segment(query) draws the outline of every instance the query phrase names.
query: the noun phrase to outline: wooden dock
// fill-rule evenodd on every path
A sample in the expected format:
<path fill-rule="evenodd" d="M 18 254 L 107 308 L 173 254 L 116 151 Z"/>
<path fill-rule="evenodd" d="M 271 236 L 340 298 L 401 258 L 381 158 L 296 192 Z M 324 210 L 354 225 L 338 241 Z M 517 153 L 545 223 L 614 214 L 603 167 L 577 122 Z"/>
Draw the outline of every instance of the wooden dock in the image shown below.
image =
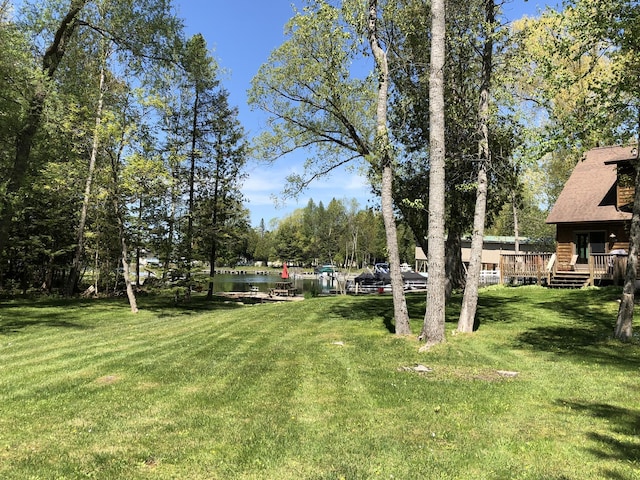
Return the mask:
<path fill-rule="evenodd" d="M 294 296 L 289 295 L 285 296 L 271 295 L 264 292 L 216 292 L 216 295 L 220 296 L 227 297 L 236 301 L 246 301 L 250 303 L 285 302 L 292 302 L 304 300 L 303 296 L 296 295 Z"/>

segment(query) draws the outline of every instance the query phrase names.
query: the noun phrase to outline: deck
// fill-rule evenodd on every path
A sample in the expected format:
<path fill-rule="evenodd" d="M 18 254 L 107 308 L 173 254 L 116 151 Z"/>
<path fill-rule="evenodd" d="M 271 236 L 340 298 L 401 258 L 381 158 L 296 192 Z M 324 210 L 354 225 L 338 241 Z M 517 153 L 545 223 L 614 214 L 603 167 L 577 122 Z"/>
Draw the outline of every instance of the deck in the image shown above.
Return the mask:
<path fill-rule="evenodd" d="M 595 254 L 590 255 L 587 263 L 578 263 L 576 255 L 569 262 L 559 263 L 555 253 L 542 252 L 544 253 L 502 253 L 500 259 L 500 283 L 502 284 L 514 281 L 534 282 L 540 285 L 544 283 L 551 286 L 555 277 L 582 277 L 586 285 L 595 285 L 604 282 L 620 283 L 623 279 L 626 269 L 627 255 L 613 255 L 609 253 Z"/>

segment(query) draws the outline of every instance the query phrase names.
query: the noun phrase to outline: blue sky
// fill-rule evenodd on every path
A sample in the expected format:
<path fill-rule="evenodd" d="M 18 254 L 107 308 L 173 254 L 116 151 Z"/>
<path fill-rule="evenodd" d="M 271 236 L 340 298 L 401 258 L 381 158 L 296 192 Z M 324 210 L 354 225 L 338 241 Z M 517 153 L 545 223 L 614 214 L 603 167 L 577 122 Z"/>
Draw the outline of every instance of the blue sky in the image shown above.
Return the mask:
<path fill-rule="evenodd" d="M 202 33 L 219 64 L 226 72 L 222 77 L 223 84 L 230 93 L 230 103 L 239 108 L 240 120 L 250 136 L 256 135 L 264 126 L 266 117 L 260 112 L 252 112 L 247 105 L 246 96 L 251 80 L 261 65 L 266 62 L 271 51 L 284 42 L 285 38 L 283 32 L 285 23 L 293 16 L 292 3 L 301 6 L 301 1 L 284 0 L 176 0 L 179 16 L 184 19 L 188 35 Z M 363 208 L 371 197 L 366 181 L 354 173 L 342 170 L 323 180 L 317 182 L 296 200 L 286 200 L 285 205 L 275 204 L 287 175 L 300 169 L 305 156 L 301 152 L 292 154 L 271 165 L 250 162 L 248 168 L 249 177 L 244 184 L 243 193 L 247 199 L 246 206 L 250 209 L 252 225 L 257 226 L 262 218 L 268 226 L 271 220 L 284 217 L 295 209 L 304 207 L 311 197 L 317 203 L 322 201 L 326 206 L 333 197 L 348 200 L 355 198 Z M 534 1 L 513 0 L 502 9 L 509 20 L 525 15 L 534 16 L 546 5 L 556 5 L 555 1 Z"/>

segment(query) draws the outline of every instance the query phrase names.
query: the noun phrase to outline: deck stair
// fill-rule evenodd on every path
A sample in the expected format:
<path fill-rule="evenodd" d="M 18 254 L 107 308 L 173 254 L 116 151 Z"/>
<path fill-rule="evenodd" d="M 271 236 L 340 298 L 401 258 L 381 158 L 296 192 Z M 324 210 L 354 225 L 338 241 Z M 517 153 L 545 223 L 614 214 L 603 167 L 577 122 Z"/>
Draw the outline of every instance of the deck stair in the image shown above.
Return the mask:
<path fill-rule="evenodd" d="M 579 271 L 558 271 L 552 277 L 548 286 L 551 288 L 581 288 L 588 285 L 590 277 L 589 272 Z"/>

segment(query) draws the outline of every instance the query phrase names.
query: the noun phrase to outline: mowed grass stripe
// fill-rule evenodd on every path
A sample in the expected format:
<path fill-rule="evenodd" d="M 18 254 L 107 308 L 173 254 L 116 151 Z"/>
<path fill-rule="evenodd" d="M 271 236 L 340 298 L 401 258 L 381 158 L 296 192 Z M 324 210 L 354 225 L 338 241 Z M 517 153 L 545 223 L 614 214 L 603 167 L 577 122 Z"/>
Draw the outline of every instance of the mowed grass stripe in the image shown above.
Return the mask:
<path fill-rule="evenodd" d="M 59 386 L 59 394 L 76 389 L 79 382 L 69 385 L 68 379 L 81 370 L 83 365 L 94 362 L 100 356 L 102 361 L 94 364 L 94 370 L 114 373 L 103 377 L 104 384 L 113 391 L 125 383 L 132 383 L 126 377 L 132 377 L 143 383 L 159 381 L 161 385 L 174 384 L 182 379 L 194 384 L 194 375 L 202 376 L 208 374 L 190 359 L 206 356 L 208 364 L 217 357 L 223 358 L 227 367 L 221 369 L 222 376 L 233 375 L 231 366 L 239 365 L 234 356 L 245 355 L 248 348 L 253 348 L 258 342 L 241 342 L 242 338 L 247 338 L 247 327 L 265 342 L 268 337 L 264 322 L 241 327 L 242 335 L 229 335 L 234 326 L 211 320 L 204 322 L 196 317 L 179 317 L 171 321 L 157 322 L 144 326 L 139 323 L 132 329 L 132 320 L 127 319 L 128 324 L 106 326 L 102 331 L 94 331 L 87 335 L 75 350 L 76 355 L 66 358 L 64 351 L 72 348 L 68 343 L 62 342 L 57 347 L 58 356 L 47 359 L 55 366 L 44 368 L 39 373 L 27 368 L 31 375 L 26 381 L 32 383 L 35 391 L 29 392 L 37 399 L 43 391 L 50 399 L 55 393 L 43 383 L 42 374 L 53 377 Z M 79 414 L 72 423 L 80 425 L 93 425 L 92 432 L 97 432 L 96 421 L 101 417 L 91 410 L 84 420 L 78 420 Z M 112 393 L 109 404 L 123 407 L 132 395 L 120 399 Z M 180 390 L 171 389 L 172 393 L 167 392 L 174 400 L 171 410 L 180 404 Z M 115 424 L 118 417 L 108 413 L 105 417 Z M 36 349 L 30 348 L 31 354 L 37 357 L 41 353 Z M 163 423 L 154 419 L 144 423 L 156 425 Z M 135 402 L 128 410 L 135 418 Z M 21 364 L 6 365 L 13 369 L 20 370 Z M 168 413 L 159 409 L 156 413 L 165 418 Z M 235 378 L 247 380 L 247 375 L 237 374 Z M 205 345 L 201 344 L 203 337 L 212 339 Z M 198 389 L 197 385 L 190 388 L 190 393 Z M 212 375 L 210 384 L 218 380 Z M 104 341 L 104 335 L 109 335 L 110 340 Z M 216 337 L 220 337 L 223 341 L 216 341 Z M 87 381 L 84 374 L 81 381 Z M 160 375 L 152 374 L 160 371 Z"/>
<path fill-rule="evenodd" d="M 420 355 L 415 338 L 399 339 L 390 334 L 391 298 L 383 296 L 311 299 L 299 303 L 238 308 L 227 304 L 209 304 L 196 297 L 191 305 L 175 307 L 159 298 L 141 298 L 142 313 L 132 316 L 123 302 L 28 305 L 13 304 L 11 321 L 0 311 L 0 478 L 244 478 L 248 479 L 349 478 L 569 478 L 634 478 L 637 465 L 638 380 L 638 343 L 620 346 L 608 338 L 616 306 L 616 290 L 589 290 L 557 293 L 535 288 L 484 290 L 480 296 L 481 328 L 474 336 L 451 336 L 457 316 L 455 297 L 447 309 L 449 342 Z M 425 298 L 408 296 L 415 332 L 421 327 Z M 419 363 L 432 367 L 431 374 L 418 374 L 409 368 Z M 497 369 L 518 370 L 516 378 L 499 377 Z"/>

